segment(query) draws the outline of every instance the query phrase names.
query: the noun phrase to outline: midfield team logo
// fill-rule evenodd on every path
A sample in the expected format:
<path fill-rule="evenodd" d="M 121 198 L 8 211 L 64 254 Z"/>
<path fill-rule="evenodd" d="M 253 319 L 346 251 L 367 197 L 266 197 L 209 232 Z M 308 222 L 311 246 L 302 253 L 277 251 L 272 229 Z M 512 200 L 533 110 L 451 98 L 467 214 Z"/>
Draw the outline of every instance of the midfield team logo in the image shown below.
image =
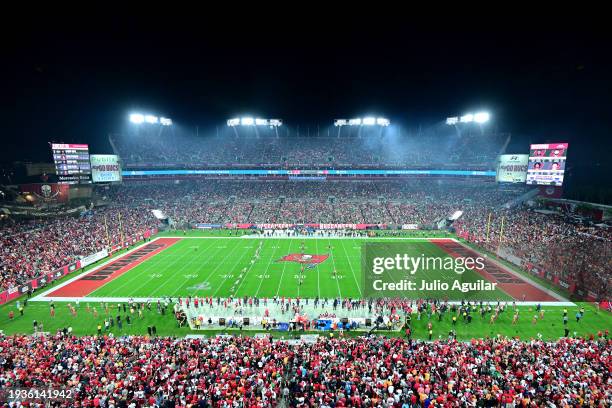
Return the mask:
<path fill-rule="evenodd" d="M 281 258 L 278 262 L 294 262 L 302 264 L 315 265 L 319 264 L 325 261 L 328 257 L 328 255 L 316 255 L 308 254 L 292 253 L 294 254 L 289 254 Z"/>

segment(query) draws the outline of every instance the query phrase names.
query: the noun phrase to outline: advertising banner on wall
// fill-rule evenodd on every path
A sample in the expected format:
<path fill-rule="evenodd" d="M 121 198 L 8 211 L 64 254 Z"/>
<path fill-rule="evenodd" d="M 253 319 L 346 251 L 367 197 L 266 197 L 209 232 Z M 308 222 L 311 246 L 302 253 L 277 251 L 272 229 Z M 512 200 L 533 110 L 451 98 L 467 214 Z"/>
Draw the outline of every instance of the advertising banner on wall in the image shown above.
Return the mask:
<path fill-rule="evenodd" d="M 122 180 L 121 170 L 119 162 L 118 156 L 114 155 L 90 155 L 92 177 L 93 183 L 118 182 Z"/>
<path fill-rule="evenodd" d="M 496 181 L 504 183 L 525 183 L 527 175 L 529 156 L 528 154 L 505 154 L 498 157 L 498 161 L 496 175 Z"/>

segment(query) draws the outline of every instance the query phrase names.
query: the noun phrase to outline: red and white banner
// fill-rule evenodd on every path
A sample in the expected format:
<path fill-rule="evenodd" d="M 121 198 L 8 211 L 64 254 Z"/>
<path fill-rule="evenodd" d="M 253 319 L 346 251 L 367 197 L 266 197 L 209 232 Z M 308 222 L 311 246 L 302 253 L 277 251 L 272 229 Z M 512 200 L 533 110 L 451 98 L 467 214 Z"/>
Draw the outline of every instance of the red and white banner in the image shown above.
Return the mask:
<path fill-rule="evenodd" d="M 419 225 L 417 224 L 403 224 L 402 227 L 403 230 L 415 230 L 419 229 Z"/>
<path fill-rule="evenodd" d="M 257 229 L 288 229 L 293 227 L 295 225 L 291 224 L 256 224 Z"/>

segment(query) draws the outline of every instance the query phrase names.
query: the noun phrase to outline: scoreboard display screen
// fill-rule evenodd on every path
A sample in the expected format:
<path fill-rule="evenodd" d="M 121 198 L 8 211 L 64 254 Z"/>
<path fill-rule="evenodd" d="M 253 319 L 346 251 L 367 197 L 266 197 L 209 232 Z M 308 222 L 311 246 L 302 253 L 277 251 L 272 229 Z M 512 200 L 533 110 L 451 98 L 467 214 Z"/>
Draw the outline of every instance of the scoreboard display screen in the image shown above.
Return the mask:
<path fill-rule="evenodd" d="M 57 176 L 59 184 L 91 184 L 91 168 L 88 144 L 67 144 L 51 143 L 52 152 Z"/>
<path fill-rule="evenodd" d="M 568 143 L 552 143 L 548 144 L 531 144 L 530 149 L 526 184 L 541 185 L 560 186 L 563 184 L 567 153 Z"/>

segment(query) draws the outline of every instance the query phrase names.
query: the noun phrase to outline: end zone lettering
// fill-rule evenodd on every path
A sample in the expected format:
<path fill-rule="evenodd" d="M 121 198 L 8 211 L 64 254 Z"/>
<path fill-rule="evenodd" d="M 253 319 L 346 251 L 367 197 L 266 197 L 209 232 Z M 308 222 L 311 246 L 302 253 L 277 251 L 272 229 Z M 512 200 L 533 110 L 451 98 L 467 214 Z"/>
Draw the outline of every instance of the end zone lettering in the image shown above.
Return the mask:
<path fill-rule="evenodd" d="M 98 281 L 106 279 L 116 271 L 134 262 L 135 262 L 154 251 L 165 246 L 166 245 L 152 243 L 110 264 L 78 280 L 93 281 Z"/>

